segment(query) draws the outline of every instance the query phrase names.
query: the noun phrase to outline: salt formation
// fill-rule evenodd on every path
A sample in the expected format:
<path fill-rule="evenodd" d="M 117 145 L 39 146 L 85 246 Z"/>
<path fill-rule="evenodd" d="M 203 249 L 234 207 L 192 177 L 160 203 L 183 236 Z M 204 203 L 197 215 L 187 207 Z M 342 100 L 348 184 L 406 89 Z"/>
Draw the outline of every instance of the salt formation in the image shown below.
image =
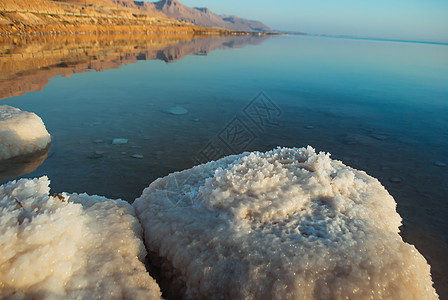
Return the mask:
<path fill-rule="evenodd" d="M 121 200 L 110 200 L 103 197 L 73 194 L 49 196 L 49 181 L 45 176 L 34 180 L 23 179 L 0 186 L 0 299 L 92 299 L 96 298 L 113 299 L 160 299 L 161 294 L 158 285 L 148 274 L 143 263 L 146 253 L 141 237 L 143 233 L 131 205 Z"/>
<path fill-rule="evenodd" d="M 117 145 L 127 144 L 129 140 L 124 138 L 115 138 L 112 140 L 112 144 Z"/>
<path fill-rule="evenodd" d="M 184 115 L 188 113 L 188 110 L 182 107 L 178 106 L 173 106 L 175 107 L 171 107 L 164 110 L 162 111 L 165 113 L 173 115 Z"/>
<path fill-rule="evenodd" d="M 17 156 L 34 152 L 40 150 L 45 149 L 51 140 L 49 133 L 47 131 L 43 122 L 36 114 L 28 112 L 9 106 L 1 105 L 0 108 L 0 160 L 6 159 Z"/>
<path fill-rule="evenodd" d="M 173 282 L 171 288 L 183 298 L 190 299 L 437 299 L 430 275 L 430 267 L 415 247 L 404 242 L 398 234 L 401 218 L 395 210 L 396 203 L 379 181 L 363 172 L 351 168 L 323 153 L 316 154 L 312 147 L 297 149 L 280 148 L 266 153 L 257 152 L 228 157 L 167 176 L 152 183 L 134 203 L 139 218 L 144 227 L 147 247 L 154 260 L 160 261 L 163 275 Z"/>

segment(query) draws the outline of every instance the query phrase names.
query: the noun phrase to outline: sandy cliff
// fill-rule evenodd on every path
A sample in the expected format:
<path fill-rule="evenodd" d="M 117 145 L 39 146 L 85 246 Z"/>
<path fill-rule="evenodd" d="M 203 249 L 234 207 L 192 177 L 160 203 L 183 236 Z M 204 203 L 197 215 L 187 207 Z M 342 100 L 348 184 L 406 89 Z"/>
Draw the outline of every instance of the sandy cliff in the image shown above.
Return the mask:
<path fill-rule="evenodd" d="M 99 33 L 112 32 L 116 33 L 133 32 L 159 33 L 172 32 L 205 32 L 209 33 L 226 32 L 218 29 L 202 28 L 189 23 L 179 21 L 168 17 L 147 4 L 138 5 L 131 1 L 126 1 L 74 0 L 55 1 L 45 0 L 0 0 L 0 35 L 41 34 L 76 33 Z"/>

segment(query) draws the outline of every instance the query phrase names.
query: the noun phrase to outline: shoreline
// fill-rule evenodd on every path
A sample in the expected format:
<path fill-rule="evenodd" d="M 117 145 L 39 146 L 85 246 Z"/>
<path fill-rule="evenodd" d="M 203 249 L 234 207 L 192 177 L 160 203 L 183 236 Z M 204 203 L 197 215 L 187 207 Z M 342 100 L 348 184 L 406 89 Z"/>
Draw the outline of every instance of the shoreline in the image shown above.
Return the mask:
<path fill-rule="evenodd" d="M 7 37 L 40 36 L 78 35 L 105 34 L 144 34 L 148 35 L 155 34 L 191 34 L 201 36 L 258 36 L 283 35 L 279 33 L 271 32 L 246 32 L 232 31 L 224 29 L 193 26 L 184 26 L 180 25 L 176 26 L 128 25 L 94 25 L 94 26 L 85 24 L 69 27 L 57 25 L 42 25 L 37 29 L 32 26 L 21 24 L 19 28 L 15 25 L 9 29 L 4 26 L 0 25 L 0 37 Z"/>
<path fill-rule="evenodd" d="M 188 34 L 212 36 L 247 36 L 252 35 L 256 36 L 269 35 L 278 35 L 277 33 L 259 32 L 241 32 L 222 29 L 193 26 L 184 26 L 180 25 L 176 26 L 168 25 L 170 26 L 136 25 L 93 25 L 83 24 L 67 26 L 61 25 L 39 25 L 39 27 L 23 24 L 18 25 L 14 25 L 10 28 L 0 25 L 0 36 L 5 37 L 30 36 L 39 36 L 76 35 L 103 34 L 182 34 Z"/>

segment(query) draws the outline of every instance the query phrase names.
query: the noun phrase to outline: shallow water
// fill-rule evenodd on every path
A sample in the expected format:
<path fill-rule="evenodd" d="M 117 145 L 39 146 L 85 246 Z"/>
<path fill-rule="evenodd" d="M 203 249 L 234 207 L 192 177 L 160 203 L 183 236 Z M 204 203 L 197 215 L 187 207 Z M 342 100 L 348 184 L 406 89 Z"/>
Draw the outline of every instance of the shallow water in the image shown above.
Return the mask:
<path fill-rule="evenodd" d="M 36 113 L 43 119 L 53 139 L 47 159 L 38 169 L 25 177 L 48 175 L 52 182 L 53 191 L 84 192 L 133 201 L 150 182 L 171 172 L 191 167 L 198 163 L 233 153 L 256 150 L 265 151 L 277 146 L 299 147 L 311 145 L 319 150 L 329 152 L 336 158 L 379 179 L 397 201 L 399 212 L 403 218 L 402 237 L 417 247 L 431 264 L 434 281 L 442 299 L 448 297 L 448 263 L 445 259 L 448 253 L 448 201 L 448 168 L 442 165 L 448 163 L 448 46 L 429 44 L 298 36 L 209 38 L 173 36 L 169 38 L 112 36 L 102 38 L 37 41 L 13 40 L 1 44 L 1 52 L 0 105 L 5 104 Z M 128 139 L 126 144 L 111 144 L 114 138 Z"/>

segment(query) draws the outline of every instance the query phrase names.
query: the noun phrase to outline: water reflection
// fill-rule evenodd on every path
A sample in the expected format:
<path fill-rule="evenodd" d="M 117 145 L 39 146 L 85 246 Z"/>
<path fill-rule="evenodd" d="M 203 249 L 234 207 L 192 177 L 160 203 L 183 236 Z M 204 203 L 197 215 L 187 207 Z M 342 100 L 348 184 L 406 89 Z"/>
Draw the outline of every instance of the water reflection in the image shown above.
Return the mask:
<path fill-rule="evenodd" d="M 329 151 L 336 158 L 379 179 L 397 201 L 399 212 L 403 218 L 402 236 L 420 250 L 432 265 L 432 274 L 441 298 L 448 294 L 448 263 L 445 258 L 447 252 L 448 174 L 446 165 L 448 154 L 448 108 L 447 104 L 448 50 L 447 46 L 303 37 L 274 37 L 260 46 L 228 51 L 217 51 L 207 57 L 201 57 L 214 49 L 236 47 L 263 42 L 267 37 L 196 38 L 183 35 L 164 39 L 142 35 L 127 39 L 116 35 L 107 40 L 77 36 L 69 37 L 66 55 L 47 59 L 1 59 L 2 78 L 11 78 L 10 83 L 18 94 L 29 87 L 24 79 L 33 77 L 44 86 L 52 76 L 59 74 L 66 76 L 79 72 L 117 68 L 126 62 L 141 61 L 114 71 L 87 73 L 69 78 L 54 78 L 44 91 L 2 100 L 2 104 L 12 105 L 40 115 L 52 136 L 52 147 L 45 163 L 28 177 L 48 175 L 52 182 L 52 192 L 84 192 L 133 201 L 149 183 L 174 171 L 186 169 L 196 164 L 195 158 L 205 152 L 210 158 L 211 142 L 222 142 L 222 133 L 238 120 L 246 123 L 255 138 L 252 144 L 236 151 L 269 150 L 279 145 L 288 147 L 312 145 L 319 150 Z M 260 91 L 264 91 L 282 111 L 280 127 L 259 127 L 251 120 L 245 119 L 248 105 Z M 12 46 L 13 40 L 1 46 L 2 53 L 35 56 L 40 50 L 57 52 L 64 50 L 65 42 L 52 38 L 40 45 L 34 41 L 15 41 L 17 49 Z M 194 54 L 173 65 L 154 60 L 173 61 L 189 54 Z M 219 150 L 222 155 L 233 154 L 224 144 Z M 113 144 L 116 137 L 128 140 L 127 144 Z M 24 63 L 21 69 L 13 68 L 13 61 Z"/>
<path fill-rule="evenodd" d="M 15 157 L 5 160 L 0 160 L 0 182 L 13 178 L 28 174 L 36 170 L 46 159 L 48 155 L 50 147 L 50 143 L 45 149 L 28 154 Z"/>
<path fill-rule="evenodd" d="M 109 69 L 115 69 L 124 64 L 131 63 L 141 60 L 151 60 L 155 59 L 164 61 L 168 63 L 179 60 L 188 55 L 206 55 L 214 50 L 242 47 L 251 44 L 258 45 L 270 37 L 266 36 L 245 36 L 217 37 L 209 39 L 191 34 L 167 34 L 163 35 L 139 34 L 126 35 L 122 34 L 112 35 L 89 35 L 38 37 L 25 37 L 4 38 L 0 44 L 0 99 L 23 95 L 25 93 L 43 90 L 48 83 L 50 79 L 57 76 L 69 77 L 73 74 L 87 72 L 94 70 L 100 72 Z"/>

